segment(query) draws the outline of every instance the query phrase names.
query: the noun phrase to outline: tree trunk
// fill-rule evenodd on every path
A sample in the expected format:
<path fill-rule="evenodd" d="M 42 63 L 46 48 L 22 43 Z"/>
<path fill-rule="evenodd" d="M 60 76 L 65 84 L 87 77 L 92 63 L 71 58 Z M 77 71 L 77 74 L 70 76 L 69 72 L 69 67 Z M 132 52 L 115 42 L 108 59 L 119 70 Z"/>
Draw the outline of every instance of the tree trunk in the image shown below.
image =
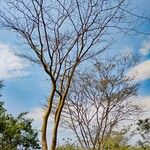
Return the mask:
<path fill-rule="evenodd" d="M 69 77 L 68 81 L 68 85 L 65 87 L 67 87 L 63 95 L 60 99 L 57 109 L 55 114 L 55 118 L 54 123 L 52 135 L 52 141 L 50 146 L 50 150 L 56 150 L 57 140 L 58 127 L 59 125 L 61 113 L 65 102 L 66 97 L 68 93 L 68 92 L 71 82 L 74 72 L 78 63 L 78 61 L 77 61 L 73 68 L 72 69 L 72 70 Z"/>
<path fill-rule="evenodd" d="M 55 94 L 56 88 L 55 84 L 53 84 L 52 91 L 51 90 L 51 95 L 50 95 L 48 104 L 47 109 L 45 112 L 44 116 L 43 116 L 42 131 L 42 140 L 41 138 L 42 144 L 42 150 L 48 150 L 47 139 L 46 135 L 47 131 L 47 129 L 48 119 L 51 112 L 53 99 Z"/>
<path fill-rule="evenodd" d="M 48 150 L 47 141 L 46 135 L 47 127 L 48 118 L 47 115 L 44 115 L 43 119 L 42 130 L 42 150 Z"/>
<path fill-rule="evenodd" d="M 53 129 L 52 136 L 52 140 L 50 148 L 50 150 L 56 150 L 57 140 L 57 133 L 60 120 L 60 118 L 63 107 L 65 99 L 62 98 L 60 101 L 61 102 L 58 107 L 58 112 L 57 110 L 55 117 L 56 115 L 54 124 Z"/>
<path fill-rule="evenodd" d="M 52 142 L 50 148 L 50 150 L 56 150 L 57 140 L 57 133 L 59 122 L 58 124 L 59 120 L 58 122 L 54 124 L 52 136 Z"/>

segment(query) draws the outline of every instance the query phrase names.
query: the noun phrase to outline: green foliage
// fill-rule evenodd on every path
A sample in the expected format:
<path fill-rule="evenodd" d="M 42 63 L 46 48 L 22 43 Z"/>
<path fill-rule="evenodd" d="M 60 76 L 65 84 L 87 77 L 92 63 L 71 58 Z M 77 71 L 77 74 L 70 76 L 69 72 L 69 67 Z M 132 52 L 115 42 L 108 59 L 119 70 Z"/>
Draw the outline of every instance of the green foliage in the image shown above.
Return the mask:
<path fill-rule="evenodd" d="M 63 139 L 64 143 L 63 145 L 59 146 L 58 146 L 56 150 L 84 150 L 82 149 L 81 148 L 76 145 L 78 144 L 74 144 L 77 142 L 73 142 L 72 139 L 68 138 L 67 139 Z"/>
<path fill-rule="evenodd" d="M 150 150 L 150 118 L 147 118 L 143 120 L 139 120 L 137 124 L 138 125 L 137 130 L 138 134 L 140 135 L 142 139 L 138 141 L 138 144 L 145 150 Z"/>
<path fill-rule="evenodd" d="M 127 140 L 125 136 L 125 134 L 126 134 L 128 130 L 124 129 L 122 131 L 118 132 L 113 132 L 113 134 L 107 139 L 106 140 L 105 146 L 104 150 L 131 150 L 130 147 L 131 146 L 127 144 Z"/>
<path fill-rule="evenodd" d="M 17 116 L 18 117 L 13 117 L 12 115 L 7 113 L 6 109 L 4 107 L 4 102 L 0 101 L 0 150 L 16 150 L 18 147 L 23 148 L 26 150 L 31 149 L 29 148 L 36 149 L 40 149 L 40 147 L 38 137 L 38 132 L 34 129 L 32 127 L 32 120 L 30 119 L 26 119 L 25 116 L 28 113 L 22 113 Z M 1 89 L 2 85 L 2 83 L 0 86 Z"/>
<path fill-rule="evenodd" d="M 73 145 L 69 144 L 65 144 L 65 145 L 60 146 L 56 149 L 59 150 L 81 150 L 81 149 Z"/>
<path fill-rule="evenodd" d="M 138 125 L 137 129 L 141 134 L 141 135 L 144 139 L 148 138 L 150 141 L 150 118 L 147 118 L 143 120 L 139 120 L 137 124 Z"/>
<path fill-rule="evenodd" d="M 128 133 L 130 129 L 130 127 L 128 128 L 123 129 L 120 131 L 113 131 L 111 136 L 109 137 L 105 137 L 102 150 L 150 150 L 150 145 L 145 145 L 145 147 L 143 147 L 140 145 L 135 145 L 133 146 L 128 144 L 129 137 Z M 72 138 L 70 141 L 69 137 L 67 140 L 64 140 L 64 145 L 59 146 L 58 145 L 57 150 L 84 150 L 81 148 L 74 144 L 73 143 Z M 145 131 L 145 125 L 144 126 L 143 123 L 145 124 L 145 121 L 144 120 L 141 125 L 141 123 L 140 124 L 138 128 L 140 128 L 138 129 L 139 131 L 141 126 L 142 124 L 142 130 L 144 133 Z M 147 126 L 146 124 L 146 129 L 150 129 Z M 98 148 L 95 150 L 99 150 Z M 85 150 L 86 150 L 88 149 L 83 149 Z M 146 122 L 147 124 L 147 121 Z"/>
<path fill-rule="evenodd" d="M 36 130 L 32 129 L 32 120 L 28 119 L 25 118 L 26 113 L 22 113 L 17 117 L 16 118 L 9 114 L 8 115 L 6 111 L 3 107 L 4 103 L 2 102 L 0 102 L 0 149 L 3 150 L 16 150 L 18 146 L 19 147 L 23 147 L 27 149 L 31 148 L 35 149 L 39 149 L 40 148 L 39 143 L 39 141 L 37 137 L 38 136 L 38 132 Z"/>

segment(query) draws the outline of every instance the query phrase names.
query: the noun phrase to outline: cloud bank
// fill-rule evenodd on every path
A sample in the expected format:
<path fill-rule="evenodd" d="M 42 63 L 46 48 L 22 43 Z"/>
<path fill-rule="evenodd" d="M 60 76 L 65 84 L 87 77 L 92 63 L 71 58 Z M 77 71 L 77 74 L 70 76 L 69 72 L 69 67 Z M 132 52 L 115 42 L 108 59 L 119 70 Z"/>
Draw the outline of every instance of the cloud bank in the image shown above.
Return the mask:
<path fill-rule="evenodd" d="M 150 116 L 150 96 L 139 96 L 137 99 L 137 103 L 141 105 L 142 105 L 144 112 L 142 116 L 142 118 L 149 118 Z"/>
<path fill-rule="evenodd" d="M 8 79 L 13 78 L 22 77 L 28 75 L 28 74 L 29 73 L 24 70 L 26 69 L 28 65 L 27 65 L 22 58 L 18 57 L 13 53 L 11 48 L 10 46 L 6 44 L 0 43 L 0 80 L 4 79 Z"/>
<path fill-rule="evenodd" d="M 132 69 L 129 71 L 128 75 L 130 76 L 135 75 L 136 76 L 135 79 L 136 81 L 147 80 L 145 79 L 150 79 L 150 60 L 146 60 L 148 61 L 145 61 L 136 66 Z"/>
<path fill-rule="evenodd" d="M 141 104 L 144 106 L 145 110 L 149 111 L 148 110 L 150 111 L 150 96 L 142 96 L 144 97 L 140 96 L 138 97 L 140 98 L 138 98 Z M 150 117 L 150 114 L 149 115 Z"/>
<path fill-rule="evenodd" d="M 41 107 L 34 107 L 36 108 L 32 108 L 32 110 L 27 114 L 27 118 L 30 118 L 34 120 L 34 122 L 36 122 L 35 126 L 39 128 L 41 127 L 42 119 L 43 119 L 44 111 Z M 136 100 L 137 101 L 133 101 L 137 104 L 142 106 L 144 111 L 145 111 L 143 114 L 144 117 L 150 117 L 150 96 L 140 96 L 136 97 L 133 97 L 131 98 Z M 52 121 L 52 117 L 49 121 L 49 125 Z"/>

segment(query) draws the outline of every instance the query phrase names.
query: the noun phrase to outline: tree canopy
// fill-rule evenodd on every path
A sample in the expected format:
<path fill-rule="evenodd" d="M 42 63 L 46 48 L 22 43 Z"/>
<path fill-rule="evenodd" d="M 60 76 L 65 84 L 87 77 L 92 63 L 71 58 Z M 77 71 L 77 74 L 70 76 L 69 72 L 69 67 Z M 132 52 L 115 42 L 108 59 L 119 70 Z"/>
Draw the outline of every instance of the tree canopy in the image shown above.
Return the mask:
<path fill-rule="evenodd" d="M 33 149 L 40 149 L 40 146 L 38 138 L 38 131 L 32 128 L 32 122 L 34 120 L 28 119 L 24 116 L 28 113 L 26 112 L 21 113 L 16 117 L 14 117 L 11 113 L 10 115 L 4 107 L 4 102 L 2 101 L 0 101 L 0 150 L 10 150 L 23 149 L 28 150 L 32 148 Z M 0 89 L 1 89 L 3 85 L 1 81 L 0 82 Z"/>

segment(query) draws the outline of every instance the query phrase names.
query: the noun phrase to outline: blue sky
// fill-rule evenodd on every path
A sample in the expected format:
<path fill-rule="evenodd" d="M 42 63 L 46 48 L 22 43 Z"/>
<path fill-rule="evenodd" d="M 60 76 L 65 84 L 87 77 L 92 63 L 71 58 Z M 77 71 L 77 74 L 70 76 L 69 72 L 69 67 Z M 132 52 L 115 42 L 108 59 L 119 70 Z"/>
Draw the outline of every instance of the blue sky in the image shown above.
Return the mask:
<path fill-rule="evenodd" d="M 0 31 L 0 54 L 1 58 L 0 63 L 0 79 L 3 79 L 5 86 L 2 92 L 3 94 L 2 98 L 5 102 L 5 106 L 10 113 L 17 114 L 24 111 L 30 111 L 30 116 L 35 117 L 39 121 L 37 116 L 39 115 L 41 118 L 41 107 L 45 100 L 48 95 L 49 88 L 49 84 L 46 75 L 42 73 L 42 69 L 32 63 L 26 61 L 14 55 L 13 52 L 19 50 L 19 45 L 17 45 L 18 38 L 15 34 L 5 31 Z M 141 63 L 132 69 L 135 70 L 139 73 L 137 79 L 138 82 L 142 83 L 139 93 L 139 100 L 150 109 L 150 36 L 143 36 L 132 38 L 125 38 L 118 42 L 115 46 L 119 49 L 126 49 L 130 50 L 134 52 L 138 52 L 141 56 Z M 140 9 L 137 11 L 139 15 L 144 8 L 145 14 L 150 15 L 149 7 L 150 5 L 150 0 L 132 0 L 133 5 L 139 3 Z M 144 25 L 142 29 L 146 32 L 150 32 L 150 22 Z"/>

